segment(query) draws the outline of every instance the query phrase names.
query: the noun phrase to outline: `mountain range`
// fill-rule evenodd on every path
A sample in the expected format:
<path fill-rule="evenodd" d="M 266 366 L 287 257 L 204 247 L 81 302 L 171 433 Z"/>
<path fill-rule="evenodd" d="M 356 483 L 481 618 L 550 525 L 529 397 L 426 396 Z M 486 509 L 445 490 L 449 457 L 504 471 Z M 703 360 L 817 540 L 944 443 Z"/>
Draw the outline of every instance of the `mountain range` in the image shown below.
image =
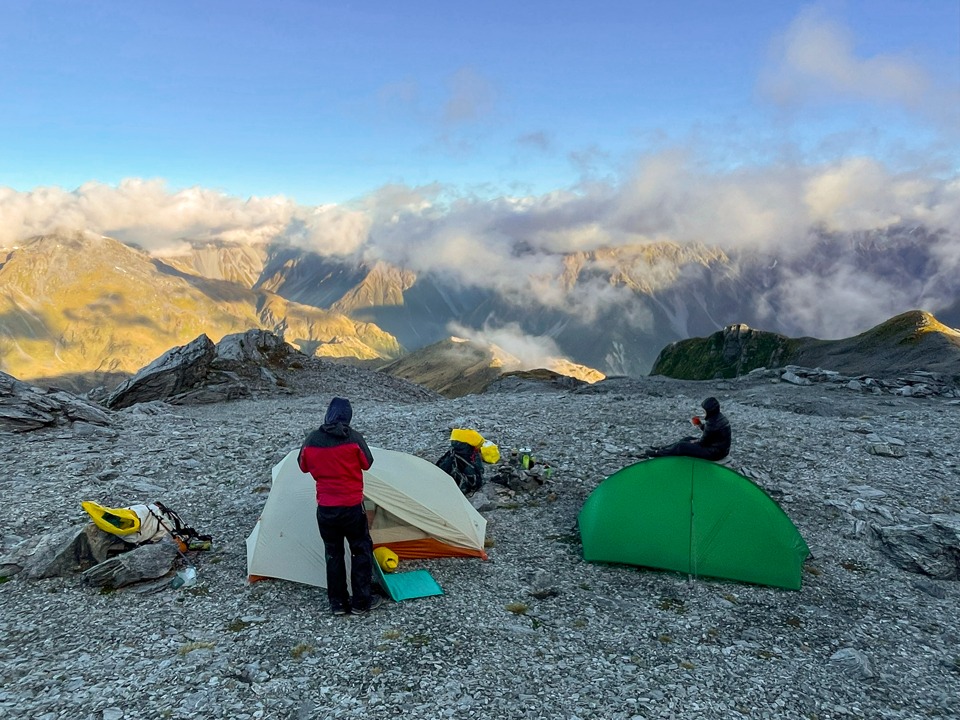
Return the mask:
<path fill-rule="evenodd" d="M 520 242 L 513 246 L 515 266 L 486 265 L 478 259 L 473 277 L 436 269 L 418 272 L 383 260 L 321 254 L 286 243 L 245 244 L 220 240 L 184 241 L 178 251 L 152 255 L 134 245 L 85 231 L 33 237 L 0 253 L 0 370 L 36 383 L 54 379 L 66 386 L 87 387 L 129 375 L 172 346 L 185 344 L 203 332 L 213 339 L 254 328 L 269 330 L 309 355 L 386 365 L 409 353 L 465 333 L 476 345 L 499 348 L 518 359 L 521 369 L 545 367 L 558 358 L 605 375 L 641 375 L 649 372 L 662 348 L 676 341 L 709 335 L 730 324 L 743 324 L 787 336 L 803 336 L 810 325 L 824 325 L 823 337 L 851 336 L 885 308 L 903 304 L 896 312 L 924 306 L 948 327 L 960 325 L 960 276 L 946 271 L 945 232 L 902 226 L 882 232 L 847 234 L 819 232 L 806 248 L 780 254 L 724 250 L 705 244 L 684 245 L 662 241 L 548 256 Z M 815 315 L 810 298 L 833 293 L 847 302 Z M 537 262 L 553 270 L 534 273 Z"/>

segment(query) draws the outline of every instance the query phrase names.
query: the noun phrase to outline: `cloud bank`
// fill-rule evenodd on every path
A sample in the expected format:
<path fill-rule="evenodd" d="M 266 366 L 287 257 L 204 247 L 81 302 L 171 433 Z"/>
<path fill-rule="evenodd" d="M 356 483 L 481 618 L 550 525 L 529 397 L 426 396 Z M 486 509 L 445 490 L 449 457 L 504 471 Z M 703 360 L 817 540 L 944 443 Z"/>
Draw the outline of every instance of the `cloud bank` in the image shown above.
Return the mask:
<path fill-rule="evenodd" d="M 957 271 L 960 254 L 960 177 L 939 178 L 934 173 L 893 171 L 872 158 L 856 157 L 813 166 L 774 165 L 708 173 L 683 150 L 670 150 L 642 158 L 622 181 L 528 197 L 456 197 L 443 187 L 385 187 L 354 206 L 303 207 L 283 197 L 242 199 L 199 188 L 172 190 L 159 181 L 130 179 L 114 187 L 92 182 L 71 191 L 48 187 L 22 192 L 0 187 L 0 246 L 10 247 L 31 236 L 63 230 L 89 230 L 136 244 L 159 256 L 183 251 L 186 241 L 218 240 L 245 243 L 271 242 L 294 245 L 317 253 L 371 262 L 381 260 L 422 273 L 435 272 L 462 283 L 490 288 L 513 300 L 564 308 L 588 316 L 614 304 L 629 306 L 628 288 L 609 283 L 609 271 L 618 263 L 630 263 L 654 291 L 672 283 L 671 264 L 657 265 L 657 255 L 643 256 L 644 249 L 663 242 L 685 247 L 715 248 L 732 256 L 798 259 L 815 249 L 823 233 L 866 233 L 913 225 L 942 233 L 932 237 L 930 251 L 941 263 L 926 280 L 927 287 L 957 289 L 941 275 Z M 810 316 L 797 329 L 822 334 L 829 308 L 853 303 L 853 296 L 868 298 L 873 319 L 880 320 L 896 305 L 914 306 L 919 300 L 943 302 L 938 294 L 905 298 L 903 288 L 872 288 L 852 260 L 845 274 L 838 271 L 831 281 L 845 287 L 843 298 L 803 278 L 795 279 L 790 304 Z M 576 284 L 564 282 L 571 274 L 580 276 Z"/>

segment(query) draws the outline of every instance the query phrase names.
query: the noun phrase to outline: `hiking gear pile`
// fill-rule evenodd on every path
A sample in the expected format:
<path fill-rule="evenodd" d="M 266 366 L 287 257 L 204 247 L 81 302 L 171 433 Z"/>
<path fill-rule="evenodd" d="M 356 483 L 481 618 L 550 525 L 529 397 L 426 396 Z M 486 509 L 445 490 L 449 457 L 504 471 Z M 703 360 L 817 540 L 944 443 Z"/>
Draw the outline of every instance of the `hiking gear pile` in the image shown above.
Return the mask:
<path fill-rule="evenodd" d="M 212 546 L 212 536 L 200 533 L 194 528 L 187 525 L 178 513 L 158 501 L 148 504 L 138 504 L 126 507 L 116 508 L 107 507 L 93 501 L 82 501 L 81 506 L 90 516 L 96 526 L 105 532 L 118 536 L 131 545 L 147 544 L 156 542 L 169 535 L 176 541 L 181 552 L 189 550 L 209 550 Z"/>
<path fill-rule="evenodd" d="M 494 464 L 500 460 L 499 448 L 493 443 L 484 439 L 475 429 L 454 428 L 450 437 L 451 447 L 435 464 L 454 479 L 462 492 L 467 495 L 481 488 L 484 482 L 484 463 Z"/>

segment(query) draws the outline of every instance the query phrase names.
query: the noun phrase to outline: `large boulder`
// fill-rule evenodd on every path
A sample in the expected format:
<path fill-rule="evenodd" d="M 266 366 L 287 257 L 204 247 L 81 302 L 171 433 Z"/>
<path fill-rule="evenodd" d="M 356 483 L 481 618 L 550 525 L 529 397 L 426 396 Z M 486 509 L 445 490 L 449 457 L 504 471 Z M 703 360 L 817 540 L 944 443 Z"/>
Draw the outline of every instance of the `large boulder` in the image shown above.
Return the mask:
<path fill-rule="evenodd" d="M 85 570 L 82 575 L 83 581 L 97 586 L 116 589 L 141 581 L 159 578 L 170 572 L 178 555 L 178 548 L 172 540 L 166 538 L 157 543 L 140 545 L 123 554 L 113 557 Z"/>
<path fill-rule="evenodd" d="M 136 373 L 133 377 L 122 383 L 108 395 L 104 402 L 108 408 L 117 409 L 124 408 L 139 403 L 158 400 L 169 401 L 180 395 L 194 390 L 203 385 L 210 371 L 211 364 L 216 356 L 215 344 L 204 333 L 186 345 L 174 347 Z"/>
<path fill-rule="evenodd" d="M 0 578 L 21 574 L 27 579 L 37 579 L 72 576 L 80 573 L 84 581 L 101 587 L 118 588 L 138 582 L 162 577 L 170 571 L 179 554 L 178 546 L 168 536 L 153 544 L 133 545 L 114 535 L 105 532 L 91 523 L 83 525 L 70 525 L 30 539 L 22 539 L 0 555 Z"/>
<path fill-rule="evenodd" d="M 882 526 L 872 526 L 872 533 L 880 548 L 900 569 L 944 580 L 960 580 L 960 515 L 935 514 L 927 517 L 924 522 L 910 525 Z"/>
<path fill-rule="evenodd" d="M 292 355 L 306 357 L 278 336 L 268 331 L 255 329 L 225 336 L 216 346 L 215 366 L 219 368 L 238 370 L 250 364 L 264 366 L 281 364 Z"/>
<path fill-rule="evenodd" d="M 63 527 L 29 539 L 22 539 L 0 556 L 0 577 L 6 577 L 22 573 L 27 577 L 33 579 L 70 575 L 95 565 L 120 552 L 125 552 L 130 546 L 118 537 L 104 532 L 91 523 L 84 525 L 72 525 Z"/>
<path fill-rule="evenodd" d="M 100 408 L 68 392 L 56 389 L 45 390 L 30 385 L 0 371 L 0 429 L 19 431 L 27 431 L 79 421 L 99 425 L 109 425 L 111 421 L 107 413 Z"/>
<path fill-rule="evenodd" d="M 227 336 L 216 345 L 204 334 L 187 345 L 175 347 L 144 368 L 109 394 L 103 402 L 110 408 L 119 409 L 142 403 L 160 401 L 176 405 L 223 402 L 249 396 L 255 392 L 289 392 L 286 387 L 289 370 L 299 371 L 307 365 L 316 365 L 317 361 L 306 356 L 274 334 L 263 330 L 252 330 Z"/>

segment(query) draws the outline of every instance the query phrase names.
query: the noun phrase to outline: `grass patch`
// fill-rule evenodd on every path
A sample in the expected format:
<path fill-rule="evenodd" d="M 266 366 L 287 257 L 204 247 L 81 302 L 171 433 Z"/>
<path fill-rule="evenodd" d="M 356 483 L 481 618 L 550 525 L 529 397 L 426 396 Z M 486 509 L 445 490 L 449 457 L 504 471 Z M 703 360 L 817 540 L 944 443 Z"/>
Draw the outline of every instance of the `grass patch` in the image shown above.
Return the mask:
<path fill-rule="evenodd" d="M 388 629 L 382 634 L 382 638 L 388 640 L 399 640 L 402 636 L 402 632 L 397 629 Z"/>
<path fill-rule="evenodd" d="M 496 539 L 489 537 L 484 538 L 484 548 L 490 549 L 496 547 Z"/>
<path fill-rule="evenodd" d="M 430 636 L 422 633 L 416 633 L 411 635 L 407 638 L 407 642 L 416 647 L 424 647 L 431 642 Z"/>
<path fill-rule="evenodd" d="M 684 601 L 679 599 L 670 597 L 663 597 L 659 602 L 657 606 L 660 610 L 667 611 L 671 611 L 677 614 L 682 614 L 686 612 L 686 607 Z"/>
<path fill-rule="evenodd" d="M 225 628 L 227 631 L 237 633 L 241 632 L 253 624 L 253 623 L 246 622 L 238 618 L 239 619 L 235 619 L 226 625 Z"/>
<path fill-rule="evenodd" d="M 177 651 L 179 656 L 184 656 L 196 650 L 213 649 L 217 645 L 213 642 L 207 641 L 197 641 L 184 644 Z"/>
<path fill-rule="evenodd" d="M 657 640 L 663 644 L 668 644 L 673 642 L 673 637 L 668 634 L 661 634 L 657 636 Z"/>
<path fill-rule="evenodd" d="M 511 602 L 505 606 L 505 609 L 510 612 L 517 615 L 525 615 L 529 611 L 529 607 L 526 603 L 520 602 Z"/>
<path fill-rule="evenodd" d="M 291 657 L 295 660 L 300 660 L 306 655 L 313 652 L 315 648 L 312 645 L 304 643 L 298 643 L 291 651 Z"/>
<path fill-rule="evenodd" d="M 562 544 L 579 545 L 581 542 L 579 535 L 572 533 L 567 534 L 553 535 L 546 536 L 546 539 Z"/>
<path fill-rule="evenodd" d="M 855 560 L 840 561 L 840 566 L 847 571 L 865 574 L 873 573 L 875 570 Z"/>
<path fill-rule="evenodd" d="M 802 627 L 802 622 L 799 617 L 793 616 L 789 616 L 784 622 L 789 626 L 796 628 Z"/>

